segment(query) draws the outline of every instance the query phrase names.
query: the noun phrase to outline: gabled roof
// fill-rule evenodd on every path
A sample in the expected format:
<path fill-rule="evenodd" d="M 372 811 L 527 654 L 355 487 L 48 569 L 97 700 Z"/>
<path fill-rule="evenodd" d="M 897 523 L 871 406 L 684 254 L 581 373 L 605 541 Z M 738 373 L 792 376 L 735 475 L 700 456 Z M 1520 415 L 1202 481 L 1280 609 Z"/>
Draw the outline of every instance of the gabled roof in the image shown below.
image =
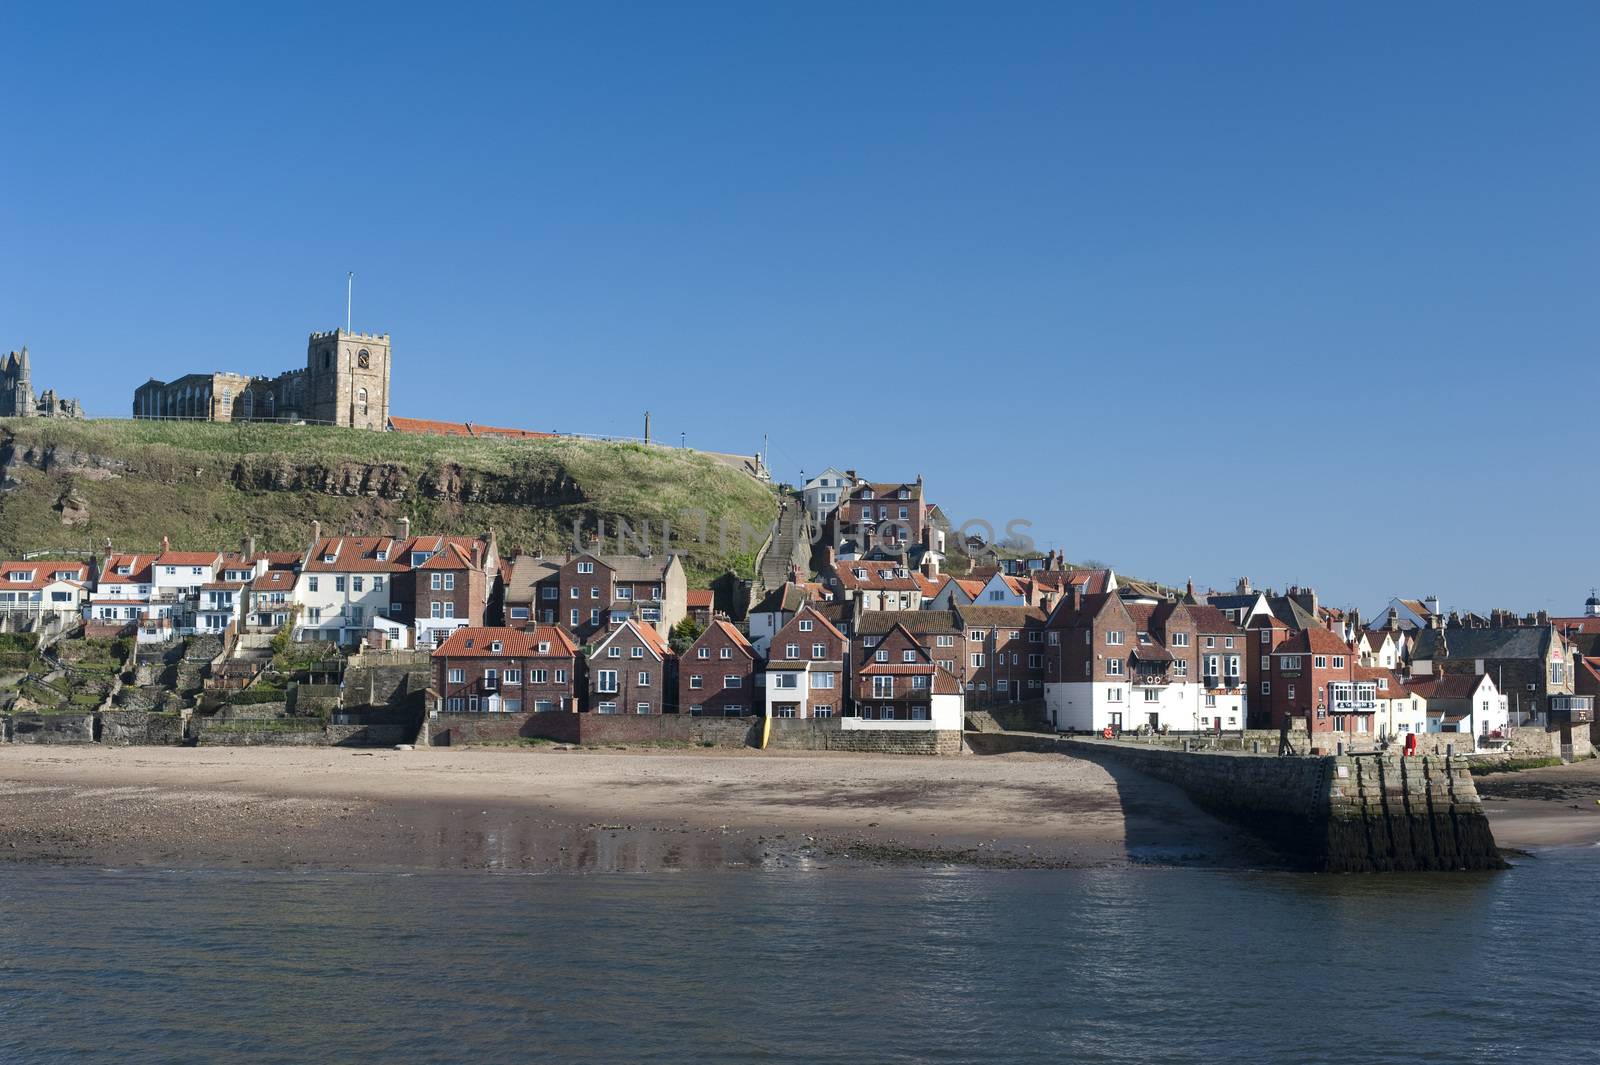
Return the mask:
<path fill-rule="evenodd" d="M 920 590 L 921 586 L 908 567 L 902 565 L 897 561 L 887 562 L 883 561 L 854 560 L 836 562 L 832 568 L 841 588 L 848 590 Z"/>
<path fill-rule="evenodd" d="M 467 425 L 463 423 L 390 416 L 388 420 L 389 430 L 406 433 L 468 437 L 472 435 Z"/>
<path fill-rule="evenodd" d="M 1459 699 L 1470 699 L 1475 695 L 1487 675 L 1463 672 L 1455 673 L 1434 674 L 1427 678 L 1413 678 L 1410 687 L 1430 700 Z"/>
<path fill-rule="evenodd" d="M 953 610 L 962 628 L 1021 628 L 1042 625 L 1046 619 L 1045 611 L 1039 607 L 1023 605 L 1000 605 L 963 604 L 954 606 Z"/>
<path fill-rule="evenodd" d="M 779 630 L 778 635 L 803 618 L 810 618 L 826 632 L 838 640 L 847 642 L 846 638 L 833 622 L 813 605 L 808 603 L 802 606 L 784 627 Z"/>
<path fill-rule="evenodd" d="M 1350 655 L 1351 650 L 1347 643 L 1328 629 L 1314 625 L 1293 635 L 1276 649 L 1274 653 Z"/>
<path fill-rule="evenodd" d="M 1186 609 L 1196 627 L 1196 632 L 1207 635 L 1241 636 L 1245 631 L 1236 623 L 1228 620 L 1219 608 L 1213 605 L 1201 604 L 1187 604 Z"/>
<path fill-rule="evenodd" d="M 531 555 L 518 555 L 509 564 L 509 573 L 506 577 L 505 597 L 509 601 L 520 601 L 533 598 L 538 584 L 555 575 L 563 565 L 561 560 Z"/>
<path fill-rule="evenodd" d="M 292 571 L 281 569 L 272 569 L 254 578 L 250 583 L 250 588 L 254 591 L 261 592 L 292 591 L 298 579 L 298 575 Z"/>
<path fill-rule="evenodd" d="M 161 553 L 155 560 L 155 565 L 166 566 L 221 566 L 223 558 L 221 551 L 205 552 L 189 552 L 168 550 Z"/>
<path fill-rule="evenodd" d="M 9 590 L 27 589 L 38 590 L 58 581 L 65 581 L 82 585 L 88 582 L 88 567 L 86 563 L 63 561 L 38 560 L 27 562 L 0 562 L 0 589 Z M 29 575 L 27 580 L 12 580 L 13 573 L 25 573 Z M 55 577 L 57 573 L 69 573 L 71 576 Z"/>
<path fill-rule="evenodd" d="M 717 619 L 712 621 L 705 631 L 696 640 L 691 650 L 701 642 L 714 633 L 718 633 L 739 648 L 753 660 L 756 656 L 753 648 L 740 630 L 725 619 Z"/>
<path fill-rule="evenodd" d="M 1467 628 L 1421 629 L 1416 632 L 1412 654 L 1413 660 L 1524 658 L 1542 660 L 1548 656 L 1554 634 L 1548 625 L 1522 627 L 1471 629 Z"/>
<path fill-rule="evenodd" d="M 389 536 L 369 537 L 325 537 L 313 545 L 302 571 L 308 574 L 364 572 L 396 572 L 409 568 L 397 561 L 400 542 Z M 335 555 L 332 562 L 324 562 L 324 556 Z M 379 553 L 386 556 L 381 561 L 378 557 Z"/>
<path fill-rule="evenodd" d="M 692 609 L 699 609 L 710 610 L 714 604 L 714 592 L 710 589 L 688 589 L 687 594 L 687 608 Z"/>
<path fill-rule="evenodd" d="M 1294 599 L 1287 596 L 1272 596 L 1267 599 L 1268 608 L 1274 617 L 1282 621 L 1292 629 L 1302 630 L 1314 628 L 1323 628 L 1323 623 Z"/>
<path fill-rule="evenodd" d="M 630 617 L 612 629 L 588 654 L 591 659 L 599 657 L 600 652 L 610 643 L 624 633 L 631 631 L 659 659 L 664 660 L 674 654 L 670 648 L 662 639 L 653 626 L 639 623 Z"/>
<path fill-rule="evenodd" d="M 806 586 L 786 581 L 783 585 L 770 591 L 757 606 L 752 609 L 751 613 L 794 613 L 810 599 Z"/>
<path fill-rule="evenodd" d="M 113 554 L 108 556 L 99 574 L 99 583 L 152 583 L 152 568 L 156 555 L 132 553 L 133 554 Z M 123 566 L 129 569 L 129 574 L 120 574 L 115 571 Z"/>
<path fill-rule="evenodd" d="M 914 634 L 941 633 L 953 634 L 960 631 L 960 624 L 949 610 L 898 610 L 894 611 L 866 611 L 862 613 L 854 630 L 857 636 L 885 634 L 898 626 Z"/>
<path fill-rule="evenodd" d="M 457 629 L 433 652 L 433 657 L 571 657 L 577 653 L 577 645 L 561 627 L 550 625 L 539 625 L 528 631 L 506 627 L 465 627 Z M 496 653 L 491 648 L 496 641 L 501 642 L 502 650 Z M 542 652 L 537 650 L 541 643 L 548 644 L 549 650 Z"/>

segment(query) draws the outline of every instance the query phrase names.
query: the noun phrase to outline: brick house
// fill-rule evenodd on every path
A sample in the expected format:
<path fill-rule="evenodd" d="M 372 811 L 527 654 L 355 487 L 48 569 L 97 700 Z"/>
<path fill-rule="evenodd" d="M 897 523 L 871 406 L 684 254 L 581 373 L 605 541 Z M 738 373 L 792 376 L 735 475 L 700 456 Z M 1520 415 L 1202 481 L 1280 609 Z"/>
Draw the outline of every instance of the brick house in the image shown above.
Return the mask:
<path fill-rule="evenodd" d="M 863 614 L 850 636 L 853 662 L 865 662 L 885 635 L 897 625 L 901 626 L 926 650 L 933 661 L 960 680 L 964 680 L 966 673 L 966 658 L 963 632 L 960 622 L 951 610 L 918 610 L 873 611 Z"/>
<path fill-rule="evenodd" d="M 676 710 L 676 657 L 654 626 L 629 619 L 611 629 L 590 652 L 588 658 L 588 710 L 604 714 L 632 713 L 641 714 L 660 714 Z"/>
<path fill-rule="evenodd" d="M 913 483 L 879 483 L 859 482 L 848 488 L 838 503 L 834 519 L 842 535 L 858 537 L 862 544 L 870 544 L 882 550 L 893 551 L 924 543 L 929 524 L 929 509 L 924 498 L 922 478 L 920 474 Z"/>
<path fill-rule="evenodd" d="M 953 612 L 958 625 L 962 668 L 957 675 L 962 681 L 969 705 L 990 705 L 1042 698 L 1045 675 L 1045 612 L 1036 607 L 1022 605 L 998 606 L 979 603 L 957 606 Z"/>
<path fill-rule="evenodd" d="M 855 705 L 852 716 L 875 721 L 925 721 L 935 728 L 958 729 L 962 727 L 962 685 L 953 674 L 937 665 L 918 639 L 902 624 L 896 623 L 876 644 L 868 657 L 862 659 L 853 671 L 852 692 Z"/>
<path fill-rule="evenodd" d="M 588 640 L 631 618 L 650 626 L 663 637 L 689 613 L 687 580 L 679 556 L 601 555 L 583 553 L 560 560 L 521 556 L 513 561 L 504 596 L 507 621 L 512 624 L 559 624 L 581 640 Z"/>
<path fill-rule="evenodd" d="M 576 710 L 577 646 L 562 628 L 542 626 L 529 630 L 500 627 L 468 627 L 455 629 L 432 653 L 437 712 L 456 712 L 516 713 Z"/>
<path fill-rule="evenodd" d="M 1198 649 L 1200 698 L 1198 727 L 1202 730 L 1233 730 L 1247 727 L 1250 703 L 1247 662 L 1251 649 L 1248 632 L 1226 617 L 1220 609 L 1203 604 L 1185 604 L 1184 609 L 1194 627 Z"/>
<path fill-rule="evenodd" d="M 1269 654 L 1270 669 L 1264 673 L 1259 694 L 1267 728 L 1281 729 L 1287 718 L 1290 728 L 1305 728 L 1313 733 L 1344 732 L 1376 736 L 1378 703 L 1376 678 L 1361 664 L 1354 648 L 1328 629 L 1313 624 L 1279 642 Z"/>
<path fill-rule="evenodd" d="M 679 673 L 678 706 L 681 713 L 697 716 L 739 716 L 755 713 L 760 695 L 755 685 L 758 660 L 754 649 L 739 630 L 726 620 L 716 618 L 680 658 Z"/>
<path fill-rule="evenodd" d="M 438 646 L 455 628 L 484 626 L 487 622 L 499 568 L 498 552 L 493 531 L 481 537 L 416 536 L 399 543 L 394 556 L 403 567 L 393 579 L 391 619 L 412 627 L 417 647 Z"/>
<path fill-rule="evenodd" d="M 1568 639 L 1550 622 L 1505 624 L 1485 628 L 1447 627 L 1435 616 L 1430 626 L 1414 632 L 1411 669 L 1414 680 L 1441 673 L 1485 673 L 1495 678 L 1507 700 L 1511 725 L 1532 721 L 1558 725 L 1570 717 L 1579 657 Z"/>
<path fill-rule="evenodd" d="M 764 697 L 767 715 L 773 717 L 819 718 L 844 715 L 849 695 L 846 687 L 850 651 L 849 642 L 843 633 L 811 604 L 803 604 L 788 623 L 773 636 L 768 651 Z"/>
<path fill-rule="evenodd" d="M 1148 727 L 1187 730 L 1215 727 L 1217 713 L 1207 696 L 1230 686 L 1213 687 L 1201 676 L 1210 656 L 1217 656 L 1217 670 L 1226 670 L 1226 639 L 1234 642 L 1233 652 L 1242 655 L 1246 641 L 1242 632 L 1216 635 L 1218 648 L 1202 648 L 1201 624 L 1190 604 L 1144 597 L 1126 599 L 1117 594 L 1084 595 L 1068 592 L 1050 613 L 1045 632 L 1045 694 L 1047 711 L 1056 729 L 1078 731 Z M 1230 726 L 1223 711 L 1223 728 L 1236 728 L 1244 725 L 1241 708 Z M 1217 627 L 1216 620 L 1204 619 L 1205 627 Z M 1242 680 L 1234 679 L 1231 690 L 1242 687 Z"/>
<path fill-rule="evenodd" d="M 829 548 L 819 575 L 821 582 L 830 592 L 835 600 L 850 603 L 854 617 L 873 610 L 919 610 L 922 606 L 922 586 L 913 571 L 901 560 L 874 561 L 863 559 L 837 560 Z"/>

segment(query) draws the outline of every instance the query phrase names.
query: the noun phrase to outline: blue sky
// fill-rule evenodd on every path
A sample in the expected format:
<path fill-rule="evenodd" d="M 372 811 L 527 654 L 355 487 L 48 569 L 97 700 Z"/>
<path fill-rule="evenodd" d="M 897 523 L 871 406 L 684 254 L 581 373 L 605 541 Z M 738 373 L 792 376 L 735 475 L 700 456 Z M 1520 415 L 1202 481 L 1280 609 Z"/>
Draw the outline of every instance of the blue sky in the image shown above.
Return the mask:
<path fill-rule="evenodd" d="M 127 413 L 137 383 L 203 369 L 275 372 L 303 363 L 306 333 L 342 323 L 345 271 L 356 271 L 355 326 L 394 335 L 393 413 L 579 432 L 635 435 L 649 407 L 659 439 L 753 451 L 767 432 L 779 476 L 848 465 L 882 480 L 925 474 L 931 495 L 956 518 L 1031 519 L 1037 540 L 1163 581 L 1313 583 L 1330 602 L 1372 610 L 1392 594 L 1440 594 L 1447 607 L 1577 610 L 1600 570 L 1579 561 L 1600 510 L 1581 473 L 1592 434 L 1600 174 L 1600 9 L 1594 5 L 906 4 L 274 7 L 272 14 L 206 7 L 11 5 L 0 12 L 8 86 L 0 110 L 0 349 L 30 344 L 37 382 L 80 395 L 92 413 Z"/>

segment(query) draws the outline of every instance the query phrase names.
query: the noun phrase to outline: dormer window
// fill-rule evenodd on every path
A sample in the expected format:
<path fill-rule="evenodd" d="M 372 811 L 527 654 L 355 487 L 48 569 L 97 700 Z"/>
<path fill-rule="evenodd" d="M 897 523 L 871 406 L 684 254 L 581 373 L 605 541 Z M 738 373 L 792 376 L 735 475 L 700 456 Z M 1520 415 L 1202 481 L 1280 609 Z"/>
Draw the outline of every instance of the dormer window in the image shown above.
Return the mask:
<path fill-rule="evenodd" d="M 902 567 L 897 567 L 894 571 L 894 576 L 897 578 L 904 578 L 908 577 L 908 570 Z"/>
<path fill-rule="evenodd" d="M 490 650 L 495 653 L 500 653 L 503 649 L 502 641 L 495 640 L 491 643 Z"/>
<path fill-rule="evenodd" d="M 336 559 L 336 555 L 331 553 L 324 553 L 321 560 L 325 563 L 333 563 Z"/>
<path fill-rule="evenodd" d="M 854 570 L 854 575 L 857 580 L 866 580 L 868 576 L 866 569 L 859 569 Z"/>
<path fill-rule="evenodd" d="M 466 648 L 471 649 L 474 645 L 474 639 L 470 637 L 466 639 L 465 644 Z"/>
<path fill-rule="evenodd" d="M 115 571 L 118 575 L 125 576 L 131 575 L 131 567 L 126 565 L 117 567 Z"/>
<path fill-rule="evenodd" d="M 422 551 L 415 551 L 411 553 L 411 565 L 414 567 L 419 567 L 427 562 L 431 556 L 428 552 Z"/>
<path fill-rule="evenodd" d="M 14 582 L 29 582 L 32 578 L 32 571 L 14 571 L 9 575 L 9 579 Z"/>
<path fill-rule="evenodd" d="M 903 500 L 911 498 L 908 490 L 902 488 L 898 493 L 898 498 Z"/>
<path fill-rule="evenodd" d="M 387 561 L 388 553 L 386 550 L 379 550 L 375 552 L 375 559 L 378 561 Z"/>
<path fill-rule="evenodd" d="M 863 490 L 861 496 L 862 499 L 869 500 L 874 498 L 874 493 L 872 489 L 868 488 Z"/>

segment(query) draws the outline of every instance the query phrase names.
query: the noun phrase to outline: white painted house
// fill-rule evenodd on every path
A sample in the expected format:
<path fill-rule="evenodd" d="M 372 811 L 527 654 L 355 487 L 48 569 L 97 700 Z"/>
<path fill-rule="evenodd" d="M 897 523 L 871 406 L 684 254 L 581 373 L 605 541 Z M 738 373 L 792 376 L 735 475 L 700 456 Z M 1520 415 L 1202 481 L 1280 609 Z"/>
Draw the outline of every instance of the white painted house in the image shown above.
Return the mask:
<path fill-rule="evenodd" d="M 405 567 L 392 556 L 401 542 L 390 536 L 368 537 L 319 537 L 306 555 L 294 587 L 294 602 L 299 611 L 295 623 L 295 640 L 321 640 L 349 644 L 358 641 L 371 627 L 373 617 L 390 615 L 393 576 Z"/>
<path fill-rule="evenodd" d="M 845 493 L 857 483 L 852 472 L 841 471 L 831 467 L 806 482 L 801 492 L 803 504 L 814 522 L 821 523 L 829 518 L 842 500 Z"/>
<path fill-rule="evenodd" d="M 0 563 L 0 612 L 38 616 L 45 614 L 58 614 L 80 616 L 88 596 L 88 567 L 85 563 L 40 561 Z"/>

